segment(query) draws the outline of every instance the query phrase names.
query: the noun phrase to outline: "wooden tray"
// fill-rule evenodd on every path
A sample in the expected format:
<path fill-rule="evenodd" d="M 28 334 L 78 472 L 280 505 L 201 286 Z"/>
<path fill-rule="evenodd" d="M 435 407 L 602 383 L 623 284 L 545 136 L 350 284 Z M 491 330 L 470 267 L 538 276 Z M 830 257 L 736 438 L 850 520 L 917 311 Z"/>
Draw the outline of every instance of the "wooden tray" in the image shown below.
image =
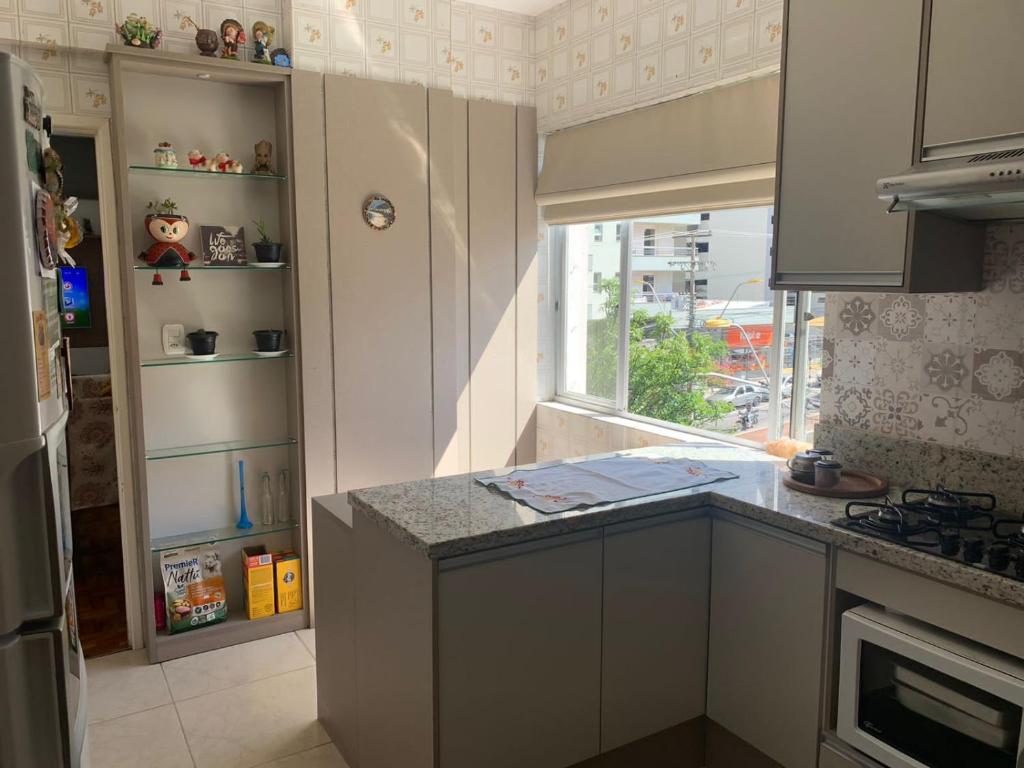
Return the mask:
<path fill-rule="evenodd" d="M 886 494 L 889 488 L 888 480 L 857 471 L 844 469 L 839 483 L 835 486 L 828 488 L 821 488 L 797 481 L 787 474 L 783 478 L 783 483 L 786 487 L 801 492 L 824 497 L 857 499 L 874 497 Z"/>

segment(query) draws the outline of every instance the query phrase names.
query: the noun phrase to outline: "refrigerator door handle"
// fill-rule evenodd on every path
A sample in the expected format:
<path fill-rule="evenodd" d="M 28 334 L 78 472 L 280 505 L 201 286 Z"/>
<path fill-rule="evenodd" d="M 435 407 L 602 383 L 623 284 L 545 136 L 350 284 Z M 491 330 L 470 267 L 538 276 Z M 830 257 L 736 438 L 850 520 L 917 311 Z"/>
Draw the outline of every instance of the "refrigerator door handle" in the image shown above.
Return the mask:
<path fill-rule="evenodd" d="M 64 336 L 61 340 L 61 353 L 63 376 L 65 383 L 67 398 L 68 413 L 74 410 L 74 397 L 72 377 L 71 356 L 71 340 Z"/>

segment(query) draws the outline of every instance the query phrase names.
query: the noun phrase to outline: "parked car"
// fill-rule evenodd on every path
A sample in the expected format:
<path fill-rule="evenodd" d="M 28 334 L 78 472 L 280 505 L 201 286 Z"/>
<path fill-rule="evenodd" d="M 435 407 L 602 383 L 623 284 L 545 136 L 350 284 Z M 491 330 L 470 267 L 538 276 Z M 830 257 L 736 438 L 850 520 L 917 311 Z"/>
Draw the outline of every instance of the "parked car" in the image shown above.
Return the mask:
<path fill-rule="evenodd" d="M 715 390 L 707 399 L 712 402 L 722 402 L 731 404 L 737 409 L 756 406 L 763 402 L 768 402 L 768 392 L 765 388 L 747 384 L 739 384 L 741 385 L 721 387 Z"/>

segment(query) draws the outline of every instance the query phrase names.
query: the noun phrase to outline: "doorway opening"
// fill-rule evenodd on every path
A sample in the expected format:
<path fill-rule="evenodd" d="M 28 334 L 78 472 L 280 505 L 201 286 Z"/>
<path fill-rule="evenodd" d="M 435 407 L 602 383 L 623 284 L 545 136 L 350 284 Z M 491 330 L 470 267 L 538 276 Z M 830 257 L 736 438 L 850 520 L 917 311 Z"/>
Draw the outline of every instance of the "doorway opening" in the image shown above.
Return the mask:
<path fill-rule="evenodd" d="M 72 407 L 67 433 L 74 555 L 75 591 L 81 640 L 86 658 L 118 652 L 131 647 L 127 616 L 121 515 L 131 511 L 121 509 L 117 454 L 117 435 L 112 379 L 100 197 L 95 140 L 90 136 L 53 134 L 50 144 L 63 159 L 65 196 L 78 198 L 78 207 L 73 216 L 81 232 L 81 241 L 68 251 L 77 267 L 61 270 L 62 333 L 70 345 Z"/>

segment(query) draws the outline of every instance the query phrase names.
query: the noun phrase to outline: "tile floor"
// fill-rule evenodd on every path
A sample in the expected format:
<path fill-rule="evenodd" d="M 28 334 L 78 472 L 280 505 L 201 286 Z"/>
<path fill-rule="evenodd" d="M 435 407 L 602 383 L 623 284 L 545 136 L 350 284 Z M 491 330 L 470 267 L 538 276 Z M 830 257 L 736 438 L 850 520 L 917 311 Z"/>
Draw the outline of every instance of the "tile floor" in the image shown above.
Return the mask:
<path fill-rule="evenodd" d="M 89 693 L 88 768 L 180 768 L 184 766 L 203 768 L 348 768 L 316 719 L 314 630 L 304 630 L 155 665 L 147 664 L 144 651 L 128 651 L 87 662 Z"/>

